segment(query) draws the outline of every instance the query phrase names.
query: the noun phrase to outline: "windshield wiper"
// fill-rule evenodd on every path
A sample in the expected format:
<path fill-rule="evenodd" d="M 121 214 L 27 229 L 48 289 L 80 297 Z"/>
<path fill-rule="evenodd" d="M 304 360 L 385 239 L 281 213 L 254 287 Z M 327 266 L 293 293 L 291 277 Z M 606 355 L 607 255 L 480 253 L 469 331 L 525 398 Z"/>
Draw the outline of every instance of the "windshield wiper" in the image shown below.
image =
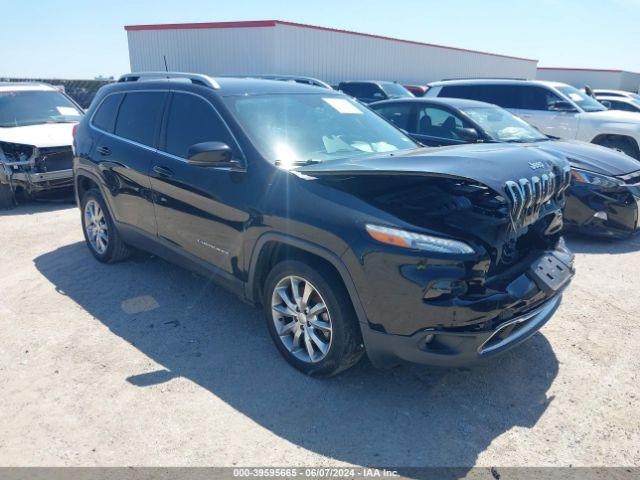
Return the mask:
<path fill-rule="evenodd" d="M 312 165 L 322 163 L 322 161 L 313 159 L 307 159 L 309 160 L 299 161 L 287 161 L 277 160 L 274 162 L 276 166 L 301 166 Z"/>

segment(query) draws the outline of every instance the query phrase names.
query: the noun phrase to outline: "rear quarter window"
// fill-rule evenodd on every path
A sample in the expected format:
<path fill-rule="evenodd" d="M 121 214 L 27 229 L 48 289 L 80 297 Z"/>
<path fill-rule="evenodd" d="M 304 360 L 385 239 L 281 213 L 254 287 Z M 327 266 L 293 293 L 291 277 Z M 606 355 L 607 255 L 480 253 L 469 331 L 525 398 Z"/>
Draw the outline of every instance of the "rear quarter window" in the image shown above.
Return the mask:
<path fill-rule="evenodd" d="M 106 97 L 102 103 L 99 106 L 92 120 L 92 124 L 97 128 L 110 133 L 113 133 L 119 106 L 123 96 L 122 94 L 113 94 Z"/>

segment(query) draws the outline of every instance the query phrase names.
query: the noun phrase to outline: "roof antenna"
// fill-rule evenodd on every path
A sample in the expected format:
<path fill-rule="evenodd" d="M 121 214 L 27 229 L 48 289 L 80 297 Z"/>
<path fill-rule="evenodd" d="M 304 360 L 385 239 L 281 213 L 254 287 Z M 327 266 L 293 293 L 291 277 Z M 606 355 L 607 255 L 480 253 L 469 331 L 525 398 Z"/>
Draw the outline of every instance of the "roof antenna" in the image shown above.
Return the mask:
<path fill-rule="evenodd" d="M 169 73 L 168 72 L 168 69 L 167 64 L 166 55 L 163 55 L 164 64 L 165 68 L 165 72 Z"/>

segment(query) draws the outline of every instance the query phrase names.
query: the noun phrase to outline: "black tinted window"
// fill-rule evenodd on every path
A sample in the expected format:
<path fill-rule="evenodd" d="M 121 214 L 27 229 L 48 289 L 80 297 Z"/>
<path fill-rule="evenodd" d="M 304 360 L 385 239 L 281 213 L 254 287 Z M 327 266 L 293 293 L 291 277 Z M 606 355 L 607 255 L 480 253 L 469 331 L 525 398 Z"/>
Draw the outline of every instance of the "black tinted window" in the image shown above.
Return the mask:
<path fill-rule="evenodd" d="M 344 84 L 340 87 L 343 92 L 356 98 L 377 99 L 384 99 L 387 97 L 378 86 L 374 84 L 364 83 L 351 83 L 349 84 Z"/>
<path fill-rule="evenodd" d="M 113 133 L 119 104 L 122 99 L 123 94 L 114 94 L 105 98 L 97 110 L 92 122 L 94 126 L 109 133 Z"/>
<path fill-rule="evenodd" d="M 519 103 L 520 105 L 513 108 L 518 108 L 532 110 L 548 111 L 550 106 L 556 102 L 562 101 L 562 99 L 552 91 L 542 87 L 532 86 L 523 86 L 521 87 L 517 87 Z"/>
<path fill-rule="evenodd" d="M 406 103 L 404 104 L 397 104 L 374 106 L 372 108 L 396 126 L 409 132 L 413 132 L 416 126 L 412 124 L 411 119 L 412 105 Z"/>
<path fill-rule="evenodd" d="M 493 84 L 495 85 L 464 85 L 446 86 L 442 88 L 439 96 L 444 97 L 465 98 L 480 101 L 497 105 L 503 108 L 538 110 L 549 110 L 550 105 L 563 99 L 550 90 L 539 86 L 525 85 Z"/>
<path fill-rule="evenodd" d="M 612 110 L 616 110 L 627 111 L 636 112 L 640 111 L 640 107 L 635 107 L 632 105 L 622 102 L 615 101 L 613 100 L 609 100 L 611 107 Z M 602 100 L 605 101 L 607 100 Z"/>
<path fill-rule="evenodd" d="M 154 137 L 157 125 L 161 112 L 165 95 L 163 92 L 134 92 L 132 93 L 127 93 L 120 106 L 115 128 L 115 134 L 142 144 L 150 146 L 154 145 Z"/>
<path fill-rule="evenodd" d="M 228 130 L 218 115 L 209 103 L 194 95 L 175 93 L 172 99 L 166 126 L 166 143 L 164 151 L 187 159 L 188 148 L 197 143 L 212 141 L 223 142 L 233 148 L 233 143 Z"/>
<path fill-rule="evenodd" d="M 457 85 L 453 86 L 447 86 L 443 87 L 439 95 L 442 97 L 449 97 L 470 99 L 493 104 L 506 108 L 520 108 L 517 87 L 510 85 Z"/>

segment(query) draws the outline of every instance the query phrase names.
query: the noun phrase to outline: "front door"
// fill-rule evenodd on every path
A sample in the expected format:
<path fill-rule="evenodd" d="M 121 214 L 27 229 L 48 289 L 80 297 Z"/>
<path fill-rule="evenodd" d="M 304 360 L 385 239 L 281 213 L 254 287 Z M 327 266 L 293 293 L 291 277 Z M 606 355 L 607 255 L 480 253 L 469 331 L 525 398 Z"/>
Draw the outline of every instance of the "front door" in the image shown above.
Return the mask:
<path fill-rule="evenodd" d="M 434 146 L 455 145 L 467 143 L 459 134 L 458 130 L 466 126 L 461 119 L 448 110 L 434 106 L 424 105 L 420 105 L 415 116 L 416 123 L 409 131 L 413 137 L 423 144 L 430 146 Z"/>
<path fill-rule="evenodd" d="M 229 273 L 234 273 L 237 268 L 237 259 L 241 246 L 240 237 L 249 215 L 243 210 L 245 173 L 209 166 L 197 166 L 188 163 L 187 154 L 189 147 L 197 143 L 212 141 L 223 142 L 232 148 L 237 159 L 241 156 L 239 149 L 227 127 L 210 102 L 199 95 L 182 92 L 174 92 L 169 102 L 159 150 L 151 172 L 151 183 L 154 193 L 159 236 L 181 250 L 193 255 Z"/>
<path fill-rule="evenodd" d="M 553 111 L 553 104 L 560 101 L 567 102 L 550 89 L 539 86 L 526 85 L 518 87 L 518 97 L 519 103 L 516 108 L 509 108 L 510 111 L 536 127 L 545 134 L 566 139 L 575 139 L 577 134 L 578 118 L 578 112 Z"/>

